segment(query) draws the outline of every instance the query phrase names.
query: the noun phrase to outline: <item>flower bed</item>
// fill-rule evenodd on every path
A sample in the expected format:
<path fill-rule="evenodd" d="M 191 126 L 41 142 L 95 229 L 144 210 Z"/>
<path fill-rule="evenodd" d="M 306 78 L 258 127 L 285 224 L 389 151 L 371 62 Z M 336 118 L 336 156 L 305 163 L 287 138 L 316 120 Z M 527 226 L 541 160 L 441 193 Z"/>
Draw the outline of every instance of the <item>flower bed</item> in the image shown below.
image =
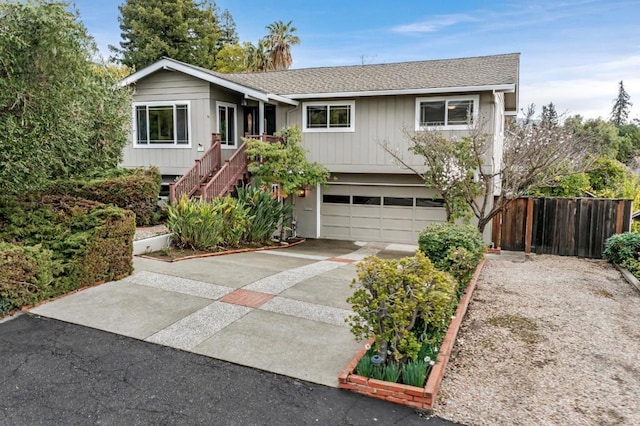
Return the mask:
<path fill-rule="evenodd" d="M 374 342 L 373 338 L 368 341 L 345 369 L 339 374 L 339 388 L 346 389 L 372 397 L 424 410 L 431 410 L 448 362 L 458 332 L 485 262 L 484 259 L 478 266 L 457 307 L 454 317 L 450 323 L 440 347 L 436 362 L 431 369 L 424 387 L 409 386 L 404 384 L 387 382 L 377 379 L 364 377 L 354 373 L 359 360 L 367 353 L 367 346 Z"/>

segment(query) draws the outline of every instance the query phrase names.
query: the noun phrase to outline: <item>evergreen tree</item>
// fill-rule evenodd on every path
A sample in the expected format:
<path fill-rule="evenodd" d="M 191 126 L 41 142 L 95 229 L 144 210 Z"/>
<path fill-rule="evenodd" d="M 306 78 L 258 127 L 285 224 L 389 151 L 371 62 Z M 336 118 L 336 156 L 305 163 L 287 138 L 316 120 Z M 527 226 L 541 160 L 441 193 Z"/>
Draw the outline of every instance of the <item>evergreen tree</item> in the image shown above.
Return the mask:
<path fill-rule="evenodd" d="M 0 149 L 0 193 L 21 192 L 39 188 L 56 178 L 81 177 L 116 167 L 129 136 L 130 116 L 130 91 L 116 85 L 125 70 L 93 63 L 92 59 L 97 52 L 94 42 L 75 13 L 69 11 L 67 2 L 28 0 L 24 1 L 0 2 Z"/>
<path fill-rule="evenodd" d="M 541 125 L 547 127 L 555 127 L 559 124 L 558 118 L 558 114 L 552 101 L 547 105 L 543 105 L 542 109 L 541 118 Z"/>
<path fill-rule="evenodd" d="M 194 65 L 214 69 L 218 43 L 221 36 L 216 4 L 210 0 L 125 0 L 124 4 L 119 6 L 120 14 L 119 20 L 122 40 L 119 47 L 109 46 L 115 57 L 120 63 L 134 69 L 140 69 L 165 56 Z"/>
<path fill-rule="evenodd" d="M 220 37 L 218 41 L 218 50 L 220 50 L 227 44 L 239 44 L 239 39 L 236 28 L 236 24 L 230 12 L 226 8 L 220 15 L 219 19 L 220 33 Z"/>
<path fill-rule="evenodd" d="M 619 81 L 619 90 L 617 98 L 613 100 L 614 104 L 612 109 L 610 121 L 617 126 L 625 125 L 628 121 L 631 106 L 633 105 L 630 100 L 630 96 L 624 88 L 623 81 Z"/>

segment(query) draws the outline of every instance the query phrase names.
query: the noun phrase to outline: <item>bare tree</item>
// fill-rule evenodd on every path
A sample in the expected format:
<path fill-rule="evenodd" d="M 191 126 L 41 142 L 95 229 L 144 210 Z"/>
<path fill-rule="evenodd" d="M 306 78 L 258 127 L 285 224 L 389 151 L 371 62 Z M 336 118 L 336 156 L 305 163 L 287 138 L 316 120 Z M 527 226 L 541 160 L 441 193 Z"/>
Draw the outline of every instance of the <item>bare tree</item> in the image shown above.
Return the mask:
<path fill-rule="evenodd" d="M 478 229 L 483 232 L 487 224 L 512 200 L 552 184 L 558 177 L 585 170 L 587 152 L 581 140 L 570 129 L 560 126 L 545 126 L 513 123 L 505 132 L 502 154 L 496 158 L 493 154 L 493 137 L 482 130 L 482 125 L 470 126 L 466 136 L 458 137 L 449 137 L 436 129 L 411 133 L 406 133 L 410 143 L 409 152 L 422 157 L 424 167 L 419 168 L 410 164 L 402 155 L 387 144 L 383 144 L 383 148 L 401 165 L 411 170 L 423 179 L 427 188 L 433 188 L 444 201 L 448 219 L 452 221 L 471 212 L 478 222 Z"/>

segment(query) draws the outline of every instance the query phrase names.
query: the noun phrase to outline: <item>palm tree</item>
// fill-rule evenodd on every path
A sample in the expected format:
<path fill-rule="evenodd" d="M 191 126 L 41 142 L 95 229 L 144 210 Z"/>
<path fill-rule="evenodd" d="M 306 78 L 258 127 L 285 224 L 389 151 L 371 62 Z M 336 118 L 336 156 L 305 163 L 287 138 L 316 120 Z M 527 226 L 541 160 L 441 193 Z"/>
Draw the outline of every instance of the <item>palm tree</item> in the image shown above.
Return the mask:
<path fill-rule="evenodd" d="M 287 69 L 292 65 L 291 46 L 300 44 L 300 38 L 293 34 L 298 30 L 292 26 L 292 20 L 285 24 L 283 21 L 277 21 L 265 27 L 271 32 L 264 38 L 266 48 L 268 49 L 271 65 L 269 68 L 272 70 L 280 70 Z"/>
<path fill-rule="evenodd" d="M 247 67 L 248 71 L 261 72 L 272 70 L 271 59 L 266 44 L 266 39 L 258 40 L 257 46 L 250 43 L 245 44 L 247 59 Z"/>

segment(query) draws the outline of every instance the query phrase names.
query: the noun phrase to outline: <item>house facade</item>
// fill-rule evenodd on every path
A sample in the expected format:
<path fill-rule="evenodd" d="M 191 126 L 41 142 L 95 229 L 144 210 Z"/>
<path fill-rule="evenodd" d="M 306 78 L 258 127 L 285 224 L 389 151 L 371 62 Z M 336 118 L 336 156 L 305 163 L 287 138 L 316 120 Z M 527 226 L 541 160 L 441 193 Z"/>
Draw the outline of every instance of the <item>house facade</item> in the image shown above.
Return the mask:
<path fill-rule="evenodd" d="M 163 59 L 129 76 L 121 84 L 134 86 L 131 141 L 124 150 L 122 167 L 158 166 L 167 182 L 185 174 L 210 147 L 213 134 L 219 134 L 222 161 L 229 159 L 241 147 L 243 134 L 271 134 L 286 126 L 298 125 L 302 130 L 303 145 L 308 151 L 308 159 L 323 164 L 331 171 L 332 179 L 325 187 L 314 188 L 295 200 L 298 235 L 306 237 L 415 243 L 419 233 L 427 224 L 446 220 L 441 200 L 412 172 L 401 167 L 381 145 L 387 145 L 403 155 L 404 161 L 419 168 L 424 166 L 420 158 L 408 154 L 408 135 L 421 130 L 438 129 L 453 135 L 464 135 L 471 121 L 492 135 L 493 155 L 485 160 L 488 167 L 495 167 L 501 153 L 505 116 L 516 115 L 518 108 L 519 53 L 480 57 L 371 65 L 300 69 L 259 73 L 222 74 L 169 59 Z"/>

